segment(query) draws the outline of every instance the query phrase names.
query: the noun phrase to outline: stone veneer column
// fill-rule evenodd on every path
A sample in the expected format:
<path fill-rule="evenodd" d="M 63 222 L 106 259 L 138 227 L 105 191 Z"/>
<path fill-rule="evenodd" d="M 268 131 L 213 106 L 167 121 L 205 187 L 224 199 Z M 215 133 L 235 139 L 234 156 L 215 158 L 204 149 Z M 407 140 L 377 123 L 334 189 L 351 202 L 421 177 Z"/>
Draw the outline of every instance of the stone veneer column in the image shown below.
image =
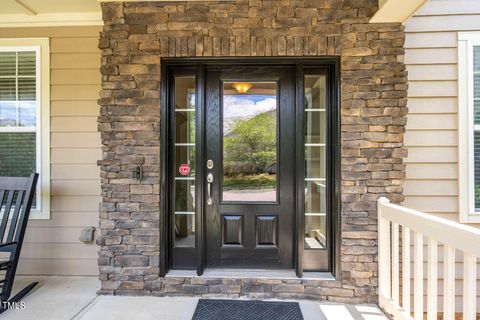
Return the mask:
<path fill-rule="evenodd" d="M 377 0 L 237 0 L 226 2 L 184 2 L 102 3 L 104 27 L 100 37 L 102 85 L 100 96 L 101 114 L 98 120 L 102 139 L 101 182 L 103 200 L 100 209 L 99 265 L 102 294 L 154 295 L 185 294 L 235 296 L 326 299 L 350 303 L 373 302 L 377 301 L 377 249 L 376 198 L 387 195 L 394 203 L 402 201 L 402 184 L 405 168 L 402 160 L 406 155 L 403 143 L 406 118 L 407 75 L 403 61 L 404 32 L 401 24 L 368 24 L 369 18 L 375 11 Z M 341 276 L 336 281 L 241 279 L 159 278 L 159 223 L 160 57 L 191 57 L 195 56 L 213 57 L 226 56 L 341 56 L 341 62 L 341 267 Z M 133 171 L 138 164 L 144 168 L 144 178 L 141 183 L 133 178 Z"/>

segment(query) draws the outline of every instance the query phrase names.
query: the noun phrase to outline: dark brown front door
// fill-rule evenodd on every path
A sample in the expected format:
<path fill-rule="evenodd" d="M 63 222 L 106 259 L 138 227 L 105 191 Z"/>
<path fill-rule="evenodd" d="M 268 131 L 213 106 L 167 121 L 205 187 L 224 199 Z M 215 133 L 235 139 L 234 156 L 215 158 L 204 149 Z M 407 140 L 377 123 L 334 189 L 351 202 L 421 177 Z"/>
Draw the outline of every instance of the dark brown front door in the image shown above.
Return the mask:
<path fill-rule="evenodd" d="M 205 146 L 206 154 L 204 190 L 205 208 L 206 267 L 257 268 L 294 268 L 293 259 L 295 217 L 295 183 L 294 179 L 295 141 L 295 68 L 275 66 L 235 66 L 227 67 L 209 67 L 206 72 L 205 91 Z"/>

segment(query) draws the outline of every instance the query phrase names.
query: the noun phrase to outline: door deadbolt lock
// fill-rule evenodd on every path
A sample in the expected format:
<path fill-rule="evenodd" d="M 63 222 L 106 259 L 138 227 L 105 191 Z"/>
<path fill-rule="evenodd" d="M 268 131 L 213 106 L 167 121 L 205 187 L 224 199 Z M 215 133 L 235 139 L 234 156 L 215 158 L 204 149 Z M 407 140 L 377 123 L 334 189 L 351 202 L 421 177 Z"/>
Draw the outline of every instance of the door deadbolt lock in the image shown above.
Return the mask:
<path fill-rule="evenodd" d="M 212 169 L 214 165 L 213 161 L 209 159 L 208 161 L 207 159 L 207 167 L 208 169 Z"/>

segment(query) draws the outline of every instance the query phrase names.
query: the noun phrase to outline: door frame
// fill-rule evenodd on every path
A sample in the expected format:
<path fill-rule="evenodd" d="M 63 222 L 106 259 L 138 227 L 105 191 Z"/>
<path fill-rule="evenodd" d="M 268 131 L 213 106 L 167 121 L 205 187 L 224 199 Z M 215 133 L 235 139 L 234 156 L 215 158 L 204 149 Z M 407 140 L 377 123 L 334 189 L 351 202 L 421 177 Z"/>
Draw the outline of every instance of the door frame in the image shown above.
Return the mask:
<path fill-rule="evenodd" d="M 330 233 L 329 272 L 337 279 L 341 276 L 340 263 L 340 228 L 341 224 L 340 203 L 340 84 L 340 57 L 221 57 L 207 58 L 187 57 L 185 58 L 161 58 L 160 117 L 160 180 L 159 245 L 160 249 L 159 274 L 163 278 L 171 268 L 171 202 L 172 186 L 171 153 L 173 143 L 170 139 L 171 117 L 172 111 L 169 107 L 171 94 L 170 78 L 174 67 L 190 68 L 196 77 L 196 103 L 197 107 L 196 120 L 196 175 L 195 190 L 196 196 L 195 205 L 196 209 L 195 222 L 196 255 L 195 259 L 197 275 L 201 276 L 205 270 L 206 258 L 204 216 L 205 162 L 205 147 L 204 142 L 205 132 L 202 125 L 205 121 L 204 94 L 205 66 L 231 66 L 235 64 L 250 66 L 260 65 L 265 66 L 269 65 L 273 66 L 286 65 L 296 67 L 295 92 L 296 106 L 304 105 L 303 84 L 304 68 L 327 68 L 329 76 L 327 80 L 331 89 L 328 93 L 327 102 L 330 107 L 327 113 L 327 142 L 330 147 L 327 153 L 328 182 L 327 191 L 327 206 L 331 213 Z M 298 277 L 303 277 L 304 227 L 304 148 L 299 146 L 303 146 L 304 135 L 303 130 L 305 111 L 301 108 L 296 107 L 295 112 L 295 121 L 296 149 L 295 153 L 296 169 L 294 176 L 296 194 L 295 199 L 294 256 L 293 263 Z"/>

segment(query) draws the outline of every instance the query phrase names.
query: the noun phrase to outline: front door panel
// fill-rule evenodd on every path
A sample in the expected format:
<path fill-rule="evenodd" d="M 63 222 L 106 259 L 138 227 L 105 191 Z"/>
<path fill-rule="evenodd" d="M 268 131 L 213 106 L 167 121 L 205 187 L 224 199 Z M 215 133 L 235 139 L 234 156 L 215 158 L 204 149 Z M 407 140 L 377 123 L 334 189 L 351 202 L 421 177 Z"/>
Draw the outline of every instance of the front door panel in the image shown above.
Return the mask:
<path fill-rule="evenodd" d="M 290 67 L 242 67 L 228 68 L 212 67 L 206 71 L 206 94 L 205 98 L 206 116 L 206 164 L 205 194 L 206 262 L 207 267 L 258 268 L 293 268 L 293 253 L 295 218 L 294 199 L 294 118 L 294 83 L 295 69 Z"/>

